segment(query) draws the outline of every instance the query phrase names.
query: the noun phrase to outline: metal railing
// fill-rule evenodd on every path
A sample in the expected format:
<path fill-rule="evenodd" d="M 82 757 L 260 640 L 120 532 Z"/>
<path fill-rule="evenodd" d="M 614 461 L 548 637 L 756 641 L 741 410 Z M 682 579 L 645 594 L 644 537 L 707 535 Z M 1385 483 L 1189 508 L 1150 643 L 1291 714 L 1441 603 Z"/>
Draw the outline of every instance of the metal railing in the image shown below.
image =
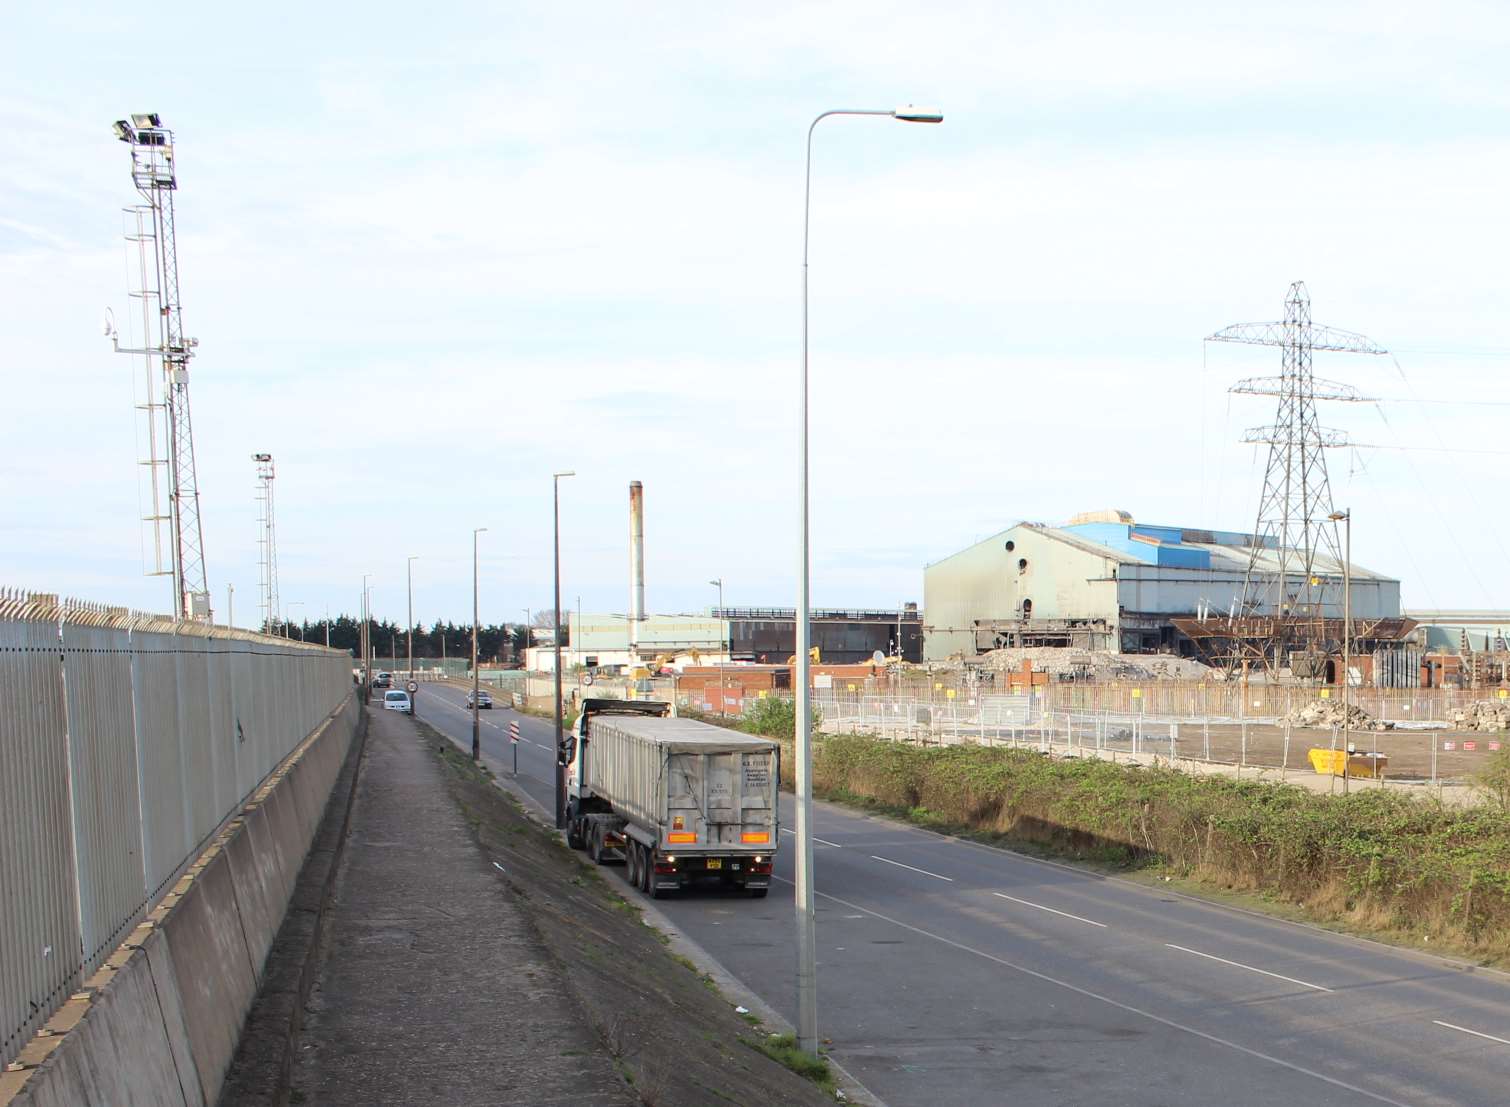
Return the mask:
<path fill-rule="evenodd" d="M 102 962 L 164 893 L 189 861 L 279 763 L 352 693 L 350 655 L 311 644 L 0 589 L 0 1065 L 13 1059 L 33 1033 Z"/>

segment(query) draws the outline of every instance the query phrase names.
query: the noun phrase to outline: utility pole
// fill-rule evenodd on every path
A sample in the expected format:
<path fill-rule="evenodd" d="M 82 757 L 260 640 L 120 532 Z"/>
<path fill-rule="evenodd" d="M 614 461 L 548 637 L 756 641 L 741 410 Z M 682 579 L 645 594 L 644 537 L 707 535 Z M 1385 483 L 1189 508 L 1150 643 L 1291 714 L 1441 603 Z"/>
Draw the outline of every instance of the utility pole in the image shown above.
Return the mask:
<path fill-rule="evenodd" d="M 408 604 L 408 624 L 407 631 L 408 667 L 409 679 L 413 679 L 414 668 L 413 659 L 413 625 L 414 627 L 412 596 L 412 562 L 417 559 L 417 555 L 412 555 L 407 558 Z"/>
<path fill-rule="evenodd" d="M 1333 512 L 1327 518 L 1334 523 L 1341 520 L 1344 524 L 1344 559 L 1343 563 L 1344 591 L 1343 666 L 1343 710 L 1344 794 L 1348 793 L 1349 783 L 1351 750 L 1350 735 L 1350 662 L 1352 631 L 1350 598 L 1351 590 L 1351 563 L 1350 546 L 1351 514 L 1350 508 Z M 1373 770 L 1377 777 L 1377 765 Z"/>
<path fill-rule="evenodd" d="M 325 641 L 326 648 L 330 648 L 330 622 L 329 607 L 327 603 L 325 610 L 324 623 Z"/>
<path fill-rule="evenodd" d="M 229 627 L 234 627 L 234 583 L 227 582 L 227 620 L 226 625 Z"/>
<path fill-rule="evenodd" d="M 721 655 L 719 661 L 720 691 L 720 717 L 726 716 L 725 667 L 725 659 L 729 648 L 725 645 L 724 620 L 723 581 L 721 577 L 708 582 L 718 589 L 719 602 L 718 607 L 718 617 L 720 624 L 720 641 Z"/>
<path fill-rule="evenodd" d="M 480 738 L 479 699 L 480 683 L 478 645 L 479 608 L 478 535 L 489 528 L 483 527 L 473 529 L 474 545 L 474 604 L 471 651 L 472 683 L 472 756 L 474 762 L 480 762 Z"/>
<path fill-rule="evenodd" d="M 565 766 L 562 760 L 563 736 L 562 729 L 562 692 L 560 607 L 559 479 L 574 476 L 574 471 L 553 473 L 553 566 L 554 588 L 553 634 L 554 652 L 554 732 L 556 752 L 555 765 L 555 825 L 557 829 L 563 828 L 566 820 L 566 787 Z"/>

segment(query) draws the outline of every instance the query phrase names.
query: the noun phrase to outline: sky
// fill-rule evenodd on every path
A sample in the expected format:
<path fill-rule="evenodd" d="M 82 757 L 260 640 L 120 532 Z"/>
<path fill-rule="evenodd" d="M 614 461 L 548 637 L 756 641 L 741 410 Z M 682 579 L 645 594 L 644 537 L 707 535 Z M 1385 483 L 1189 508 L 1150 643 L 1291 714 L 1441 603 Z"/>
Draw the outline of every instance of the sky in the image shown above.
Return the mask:
<path fill-rule="evenodd" d="M 1251 530 L 1266 460 L 1241 434 L 1273 418 L 1273 400 L 1227 392 L 1236 379 L 1279 371 L 1278 350 L 1202 342 L 1229 323 L 1280 318 L 1289 282 L 1306 281 L 1317 322 L 1367 334 L 1393 356 L 1317 355 L 1317 374 L 1351 383 L 1379 403 L 1325 405 L 1322 418 L 1361 446 L 1329 453 L 1334 502 L 1352 510 L 1355 561 L 1400 578 L 1406 607 L 1509 607 L 1510 524 L 1501 506 L 1510 411 L 1510 316 L 1504 311 L 1510 169 L 1510 10 L 1490 3 L 872 3 L 290 5 L 10 5 L 0 53 L 0 284 L 6 391 L 0 584 L 160 612 L 173 602 L 165 579 L 145 576 L 132 365 L 100 333 L 104 309 L 128 316 L 121 209 L 134 202 L 129 154 L 108 125 L 131 112 L 157 111 L 177 135 L 179 248 L 185 330 L 200 341 L 190 385 L 210 591 L 220 620 L 232 585 L 238 625 L 257 621 L 256 451 L 275 455 L 280 594 L 292 618 L 354 610 L 368 572 L 377 616 L 403 620 L 412 554 L 415 620 L 471 622 L 471 529 L 479 526 L 482 621 L 516 620 L 551 603 L 552 472 L 576 471 L 561 483 L 562 606 L 621 613 L 629 606 L 627 482 L 645 483 L 647 607 L 661 613 L 707 609 L 722 577 L 730 606 L 790 606 L 796 598 L 804 139 L 814 115 L 831 108 L 939 107 L 942 126 L 841 116 L 815 129 L 809 267 L 812 594 L 815 606 L 891 608 L 922 597 L 923 566 L 1020 520 L 1060 523 L 1079 511 L 1118 507 L 1149 523 Z"/>

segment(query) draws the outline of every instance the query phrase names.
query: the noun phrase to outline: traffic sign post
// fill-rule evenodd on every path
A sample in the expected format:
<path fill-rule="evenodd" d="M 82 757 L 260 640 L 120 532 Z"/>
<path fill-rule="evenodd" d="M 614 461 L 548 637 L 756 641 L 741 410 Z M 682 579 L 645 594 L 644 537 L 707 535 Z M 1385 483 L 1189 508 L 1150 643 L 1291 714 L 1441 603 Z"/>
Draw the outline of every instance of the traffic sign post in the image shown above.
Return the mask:
<path fill-rule="evenodd" d="M 520 735 L 518 720 L 509 722 L 509 737 L 513 758 L 513 774 L 517 777 L 517 754 Z"/>
<path fill-rule="evenodd" d="M 410 697 L 410 713 L 412 717 L 417 716 L 417 697 L 418 685 L 417 681 L 410 679 L 407 683 L 406 687 Z"/>

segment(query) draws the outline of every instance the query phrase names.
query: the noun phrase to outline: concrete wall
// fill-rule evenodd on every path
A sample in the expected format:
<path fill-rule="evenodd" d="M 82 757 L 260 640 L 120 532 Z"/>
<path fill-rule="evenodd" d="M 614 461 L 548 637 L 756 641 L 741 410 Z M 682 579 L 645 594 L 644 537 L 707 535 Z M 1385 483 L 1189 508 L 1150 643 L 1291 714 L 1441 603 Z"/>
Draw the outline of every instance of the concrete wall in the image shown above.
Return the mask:
<path fill-rule="evenodd" d="M 165 899 L 47 1025 L 55 1033 L 33 1039 L 19 1056 L 25 1070 L 0 1074 L 0 1107 L 77 1107 L 138 1104 L 202 1107 L 215 1104 L 303 861 L 358 726 L 361 708 L 353 696 L 292 754 L 190 868 Z"/>

